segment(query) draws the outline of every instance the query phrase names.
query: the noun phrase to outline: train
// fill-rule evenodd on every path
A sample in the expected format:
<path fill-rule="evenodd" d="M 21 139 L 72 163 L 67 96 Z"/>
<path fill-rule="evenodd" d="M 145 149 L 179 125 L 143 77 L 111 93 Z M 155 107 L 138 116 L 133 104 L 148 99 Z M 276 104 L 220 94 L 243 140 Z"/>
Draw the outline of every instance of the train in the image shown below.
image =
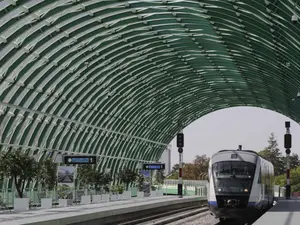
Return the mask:
<path fill-rule="evenodd" d="M 212 156 L 209 163 L 208 174 L 208 206 L 211 214 L 220 220 L 220 222 L 234 219 L 251 219 L 251 217 L 256 216 L 267 210 L 273 206 L 274 198 L 274 187 L 275 181 L 273 164 L 264 158 L 257 154 L 257 152 L 250 150 L 242 150 L 240 146 L 238 150 L 223 150 L 219 151 Z"/>

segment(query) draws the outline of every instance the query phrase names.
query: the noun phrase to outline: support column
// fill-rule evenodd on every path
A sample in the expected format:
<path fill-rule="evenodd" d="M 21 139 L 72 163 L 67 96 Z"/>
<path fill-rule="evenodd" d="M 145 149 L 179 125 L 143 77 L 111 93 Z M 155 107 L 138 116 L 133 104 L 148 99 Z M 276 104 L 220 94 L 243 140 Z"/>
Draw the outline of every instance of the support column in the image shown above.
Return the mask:
<path fill-rule="evenodd" d="M 184 136 L 182 131 L 180 131 L 177 135 L 177 144 L 179 155 L 179 169 L 178 186 L 178 194 L 179 198 L 182 198 L 183 196 L 183 181 L 182 177 L 183 161 L 183 154 L 184 140 Z"/>
<path fill-rule="evenodd" d="M 286 199 L 290 199 L 291 194 L 290 177 L 290 156 L 291 150 L 290 150 L 292 146 L 291 143 L 292 137 L 290 133 L 290 123 L 289 121 L 285 122 L 286 132 L 286 133 L 284 137 L 284 143 L 286 150 Z"/>
<path fill-rule="evenodd" d="M 182 152 L 184 151 L 179 151 L 179 176 L 178 180 L 179 178 L 178 183 L 178 194 L 181 199 L 183 196 L 183 181 L 182 177 L 183 161 L 183 156 Z M 181 149 L 183 148 L 178 148 Z"/>
<path fill-rule="evenodd" d="M 286 199 L 290 199 L 291 192 L 290 181 L 290 163 L 289 154 L 286 154 L 287 165 L 285 166 L 287 167 L 286 170 Z"/>

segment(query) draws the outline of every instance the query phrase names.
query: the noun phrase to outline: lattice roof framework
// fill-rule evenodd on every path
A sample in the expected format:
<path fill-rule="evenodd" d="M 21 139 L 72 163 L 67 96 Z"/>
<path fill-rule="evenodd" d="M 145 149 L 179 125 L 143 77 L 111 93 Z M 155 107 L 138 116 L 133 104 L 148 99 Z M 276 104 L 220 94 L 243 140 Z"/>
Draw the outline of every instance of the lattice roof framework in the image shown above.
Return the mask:
<path fill-rule="evenodd" d="M 87 154 L 96 154 L 102 157 L 100 161 L 103 168 L 113 164 L 113 170 L 128 163 L 134 166 L 138 160 L 153 161 L 157 160 L 166 146 L 179 130 L 178 120 L 185 126 L 204 115 L 220 109 L 237 106 L 253 106 L 271 109 L 298 121 L 300 106 L 294 99 L 299 87 L 300 25 L 291 23 L 291 17 L 295 8 L 293 1 L 263 0 L 136 0 L 128 1 L 106 0 L 62 0 L 58 1 L 28 0 L 3 0 L 0 5 L 0 141 L 2 148 L 22 148 L 29 151 L 33 154 L 38 151 L 43 158 L 47 152 L 67 152 Z"/>

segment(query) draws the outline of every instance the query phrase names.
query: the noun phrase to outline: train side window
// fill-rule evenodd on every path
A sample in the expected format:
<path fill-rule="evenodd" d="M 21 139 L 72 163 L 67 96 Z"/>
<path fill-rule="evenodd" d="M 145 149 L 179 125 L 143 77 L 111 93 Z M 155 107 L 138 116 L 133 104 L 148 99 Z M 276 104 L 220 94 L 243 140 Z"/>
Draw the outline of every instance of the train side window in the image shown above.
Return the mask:
<path fill-rule="evenodd" d="M 261 176 L 261 167 L 259 171 L 258 183 L 262 183 Z"/>

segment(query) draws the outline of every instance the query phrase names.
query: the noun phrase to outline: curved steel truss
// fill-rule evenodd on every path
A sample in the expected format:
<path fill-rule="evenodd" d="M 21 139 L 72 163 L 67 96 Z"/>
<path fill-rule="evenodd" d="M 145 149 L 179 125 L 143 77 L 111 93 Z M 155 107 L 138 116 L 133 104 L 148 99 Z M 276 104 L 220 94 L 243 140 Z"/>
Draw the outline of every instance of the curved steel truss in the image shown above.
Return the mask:
<path fill-rule="evenodd" d="M 2 148 L 21 148 L 34 154 L 39 151 L 41 158 L 53 153 L 64 152 L 101 155 L 101 166 L 115 169 L 128 164 L 135 166 L 138 160 L 155 161 L 180 128 L 178 122 L 185 126 L 200 117 L 215 110 L 236 106 L 254 106 L 271 109 L 299 121 L 300 104 L 293 100 L 297 93 L 299 82 L 299 72 L 300 33 L 299 24 L 290 23 L 293 11 L 298 9 L 291 0 L 280 1 L 274 0 L 217 0 L 133 0 L 129 1 L 107 0 L 2 0 L 0 4 L 0 141 Z"/>

